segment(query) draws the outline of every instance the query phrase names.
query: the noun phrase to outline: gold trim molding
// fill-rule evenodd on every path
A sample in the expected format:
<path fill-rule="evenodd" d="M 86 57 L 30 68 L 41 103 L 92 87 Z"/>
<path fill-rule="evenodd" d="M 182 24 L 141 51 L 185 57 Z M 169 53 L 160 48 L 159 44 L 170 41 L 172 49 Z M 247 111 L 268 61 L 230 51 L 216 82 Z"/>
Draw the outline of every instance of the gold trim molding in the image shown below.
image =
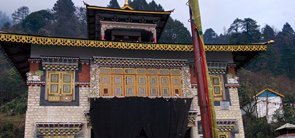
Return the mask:
<path fill-rule="evenodd" d="M 109 8 L 105 7 L 93 6 L 89 5 L 88 7 L 87 5 L 87 9 L 101 10 L 110 11 L 121 12 L 132 13 L 147 14 L 158 14 L 169 15 L 175 10 L 169 11 L 151 11 L 135 10 L 129 10 L 123 9 Z"/>
<path fill-rule="evenodd" d="M 170 51 L 176 51 L 189 52 L 193 51 L 193 49 L 192 45 L 176 44 L 162 44 L 144 43 L 140 43 L 118 42 L 107 41 L 91 40 L 80 39 L 62 38 L 48 37 L 34 36 L 14 34 L 10 34 L 0 33 L 0 42 L 28 43 L 38 45 L 49 45 L 62 46 L 85 47 L 108 48 L 122 49 L 137 50 L 147 50 Z M 247 45 L 206 45 L 205 47 L 205 51 L 219 51 L 217 52 L 224 51 L 228 52 L 251 51 L 266 51 L 267 49 L 267 44 L 251 44 Z"/>

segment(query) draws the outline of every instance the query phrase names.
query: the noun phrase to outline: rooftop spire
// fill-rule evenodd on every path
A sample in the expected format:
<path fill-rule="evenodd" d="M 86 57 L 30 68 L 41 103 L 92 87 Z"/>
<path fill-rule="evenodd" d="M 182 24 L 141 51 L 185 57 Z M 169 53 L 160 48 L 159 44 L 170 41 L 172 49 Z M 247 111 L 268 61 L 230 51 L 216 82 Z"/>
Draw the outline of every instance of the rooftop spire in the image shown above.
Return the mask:
<path fill-rule="evenodd" d="M 125 3 L 121 9 L 129 10 L 133 10 L 133 8 L 129 6 L 129 0 L 125 0 Z"/>

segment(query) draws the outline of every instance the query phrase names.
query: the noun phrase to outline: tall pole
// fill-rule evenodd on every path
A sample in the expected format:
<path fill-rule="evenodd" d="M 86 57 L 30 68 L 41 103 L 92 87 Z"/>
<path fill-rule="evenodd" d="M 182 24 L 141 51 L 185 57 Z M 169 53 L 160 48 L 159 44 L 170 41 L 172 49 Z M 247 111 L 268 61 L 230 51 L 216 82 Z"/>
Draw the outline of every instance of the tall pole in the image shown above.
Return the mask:
<path fill-rule="evenodd" d="M 201 115 L 201 120 L 204 138 L 213 138 L 214 133 L 212 123 L 213 125 L 212 117 L 209 94 L 208 82 L 207 77 L 207 66 L 204 47 L 201 38 L 200 38 L 193 18 L 192 17 L 192 12 L 190 8 L 190 13 L 191 27 L 193 43 L 194 55 L 194 62 L 195 70 L 197 78 L 197 83 L 198 97 Z"/>

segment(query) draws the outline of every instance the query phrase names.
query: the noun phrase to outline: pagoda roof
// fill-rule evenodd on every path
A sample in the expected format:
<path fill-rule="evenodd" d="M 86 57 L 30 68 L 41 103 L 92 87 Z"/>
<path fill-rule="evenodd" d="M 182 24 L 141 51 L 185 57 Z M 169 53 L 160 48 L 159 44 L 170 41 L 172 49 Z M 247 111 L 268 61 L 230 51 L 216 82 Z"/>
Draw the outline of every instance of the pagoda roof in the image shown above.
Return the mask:
<path fill-rule="evenodd" d="M 96 27 L 100 25 L 100 21 L 109 21 L 118 22 L 139 23 L 144 23 L 155 24 L 158 26 L 156 27 L 157 33 L 157 39 L 159 39 L 170 15 L 173 11 L 174 10 L 168 11 L 154 11 L 134 10 L 129 6 L 126 8 L 112 8 L 96 6 L 85 4 L 86 5 L 87 15 L 88 38 L 91 39 L 96 39 L 101 37 L 99 32 L 101 31 Z"/>
<path fill-rule="evenodd" d="M 30 57 L 31 47 L 32 45 L 56 47 L 66 47 L 99 48 L 103 49 L 132 50 L 163 52 L 186 52 L 183 54 L 192 54 L 193 50 L 193 46 L 188 44 L 169 44 L 147 43 L 138 43 L 122 42 L 106 41 L 94 40 L 71 38 L 66 38 L 50 37 L 27 35 L 2 33 L 1 33 L 0 34 L 0 51 L 4 52 L 24 79 L 26 78 L 26 74 L 29 70 L 29 65 L 28 60 Z M 233 57 L 233 61 L 240 67 L 242 66 L 259 53 L 267 50 L 268 43 L 262 43 L 260 44 L 247 44 L 241 45 L 219 44 L 213 44 L 205 45 L 205 51 L 210 52 L 228 52 L 232 53 Z"/>

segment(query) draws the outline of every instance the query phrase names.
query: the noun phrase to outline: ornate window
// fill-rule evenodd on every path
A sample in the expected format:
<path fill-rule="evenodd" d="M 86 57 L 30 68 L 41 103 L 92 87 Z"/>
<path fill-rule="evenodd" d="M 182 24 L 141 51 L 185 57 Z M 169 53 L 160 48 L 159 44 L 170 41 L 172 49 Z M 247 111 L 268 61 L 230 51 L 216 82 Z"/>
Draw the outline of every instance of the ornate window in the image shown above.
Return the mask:
<path fill-rule="evenodd" d="M 210 78 L 212 86 L 214 96 L 216 101 L 220 101 L 223 100 L 223 96 L 224 92 L 223 85 L 222 75 L 211 75 Z"/>
<path fill-rule="evenodd" d="M 64 102 L 72 102 L 70 101 L 74 100 L 74 71 L 47 71 L 46 91 L 47 93 L 46 98 L 48 101 L 55 102 L 63 101 Z"/>
<path fill-rule="evenodd" d="M 155 97 L 161 96 L 165 97 L 174 96 L 179 95 L 177 96 L 182 96 L 182 86 L 181 73 L 180 69 L 155 69 L 133 68 L 100 68 L 100 96 L 137 96 L 144 97 L 148 96 Z"/>

